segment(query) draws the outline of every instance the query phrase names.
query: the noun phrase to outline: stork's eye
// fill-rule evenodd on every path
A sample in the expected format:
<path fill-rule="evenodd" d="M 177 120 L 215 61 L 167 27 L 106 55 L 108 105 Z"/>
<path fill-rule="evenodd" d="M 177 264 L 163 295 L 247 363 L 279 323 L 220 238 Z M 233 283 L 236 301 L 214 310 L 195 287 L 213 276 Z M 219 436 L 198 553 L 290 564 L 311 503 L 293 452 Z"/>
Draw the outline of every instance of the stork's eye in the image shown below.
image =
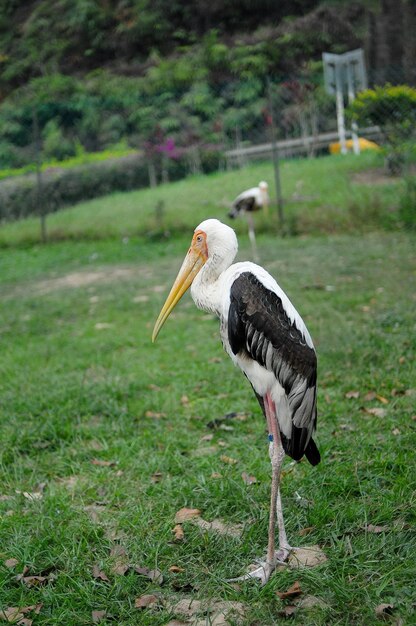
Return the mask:
<path fill-rule="evenodd" d="M 198 235 L 196 238 L 196 240 L 199 244 L 200 243 L 204 240 L 203 239 L 202 235 Z"/>

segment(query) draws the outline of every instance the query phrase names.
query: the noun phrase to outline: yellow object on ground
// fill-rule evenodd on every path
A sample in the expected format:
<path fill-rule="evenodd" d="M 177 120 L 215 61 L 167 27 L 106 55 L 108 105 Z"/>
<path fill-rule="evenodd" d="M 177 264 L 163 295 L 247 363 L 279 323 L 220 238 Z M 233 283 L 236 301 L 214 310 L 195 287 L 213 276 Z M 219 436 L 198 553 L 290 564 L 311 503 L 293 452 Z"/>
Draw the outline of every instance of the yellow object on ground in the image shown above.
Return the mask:
<path fill-rule="evenodd" d="M 368 140 L 364 138 L 358 138 L 359 147 L 361 151 L 370 149 L 371 150 L 380 150 L 379 145 L 372 141 Z M 341 146 L 340 142 L 329 143 L 329 150 L 330 154 L 339 154 L 341 151 Z M 349 138 L 346 142 L 347 151 L 353 151 L 353 140 Z"/>

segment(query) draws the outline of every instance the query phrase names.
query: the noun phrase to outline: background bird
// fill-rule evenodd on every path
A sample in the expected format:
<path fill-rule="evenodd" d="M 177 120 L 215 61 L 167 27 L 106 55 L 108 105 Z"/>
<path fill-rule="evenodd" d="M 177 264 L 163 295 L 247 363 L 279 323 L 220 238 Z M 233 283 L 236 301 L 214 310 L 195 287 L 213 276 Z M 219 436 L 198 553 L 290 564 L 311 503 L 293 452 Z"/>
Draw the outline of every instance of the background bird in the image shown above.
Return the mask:
<path fill-rule="evenodd" d="M 268 193 L 268 185 L 266 181 L 261 181 L 258 186 L 246 190 L 239 194 L 233 201 L 231 210 L 228 214 L 230 218 L 235 218 L 245 212 L 254 212 L 263 209 L 266 215 L 268 215 L 269 198 Z"/>
<path fill-rule="evenodd" d="M 286 453 L 297 461 L 305 455 L 313 466 L 320 462 L 320 455 L 312 436 L 315 430 L 317 417 L 316 400 L 317 361 L 311 337 L 302 319 L 284 292 L 265 269 L 251 262 L 233 263 L 238 248 L 237 239 L 233 229 L 215 219 L 204 220 L 195 230 L 191 245 L 171 290 L 155 324 L 152 338 L 154 342 L 167 318 L 188 288 L 197 307 L 218 316 L 220 323 L 220 333 L 223 346 L 233 361 L 243 372 L 250 382 L 266 419 L 268 431 L 269 452 L 272 468 L 272 482 L 267 555 L 265 561 L 261 561 L 259 567 L 241 578 L 258 578 L 265 584 L 278 563 L 286 561 L 292 549 L 287 540 L 284 523 L 279 487 L 282 461 Z M 278 550 L 275 549 L 275 519 L 278 523 Z"/>
<path fill-rule="evenodd" d="M 241 215 L 245 215 L 248 225 L 248 231 L 253 253 L 253 257 L 257 262 L 258 258 L 254 226 L 254 222 L 252 213 L 263 209 L 265 215 L 268 216 L 269 201 L 268 188 L 267 182 L 261 181 L 258 186 L 245 190 L 234 199 L 231 209 L 228 214 L 229 217 L 233 219 L 238 217 Z"/>

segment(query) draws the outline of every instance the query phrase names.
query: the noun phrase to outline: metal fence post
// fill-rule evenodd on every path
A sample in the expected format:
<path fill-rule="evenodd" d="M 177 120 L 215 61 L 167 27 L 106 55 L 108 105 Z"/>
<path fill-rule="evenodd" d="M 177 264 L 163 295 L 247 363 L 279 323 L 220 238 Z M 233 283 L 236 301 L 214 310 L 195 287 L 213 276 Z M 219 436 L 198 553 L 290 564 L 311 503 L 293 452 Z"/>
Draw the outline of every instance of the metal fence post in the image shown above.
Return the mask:
<path fill-rule="evenodd" d="M 34 105 L 32 112 L 33 135 L 35 147 L 36 163 L 36 213 L 40 216 L 41 238 L 42 243 L 46 243 L 47 239 L 46 222 L 46 213 L 44 205 L 42 201 L 42 180 L 41 161 L 42 163 L 41 154 L 41 146 L 38 115 L 36 105 Z"/>
<path fill-rule="evenodd" d="M 283 200 L 281 186 L 279 162 L 279 158 L 274 117 L 272 97 L 271 82 L 268 78 L 267 84 L 267 88 L 270 117 L 270 124 L 271 138 L 274 172 L 275 186 L 276 192 L 279 226 L 282 234 L 284 231 L 284 223 Z"/>

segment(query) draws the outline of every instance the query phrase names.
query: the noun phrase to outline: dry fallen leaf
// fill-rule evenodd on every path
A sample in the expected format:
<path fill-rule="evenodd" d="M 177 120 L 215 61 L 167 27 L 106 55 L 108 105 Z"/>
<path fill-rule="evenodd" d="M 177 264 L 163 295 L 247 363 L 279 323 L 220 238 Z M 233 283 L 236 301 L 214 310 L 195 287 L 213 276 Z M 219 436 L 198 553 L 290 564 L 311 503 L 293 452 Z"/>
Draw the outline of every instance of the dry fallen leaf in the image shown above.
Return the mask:
<path fill-rule="evenodd" d="M 232 432 L 234 431 L 234 427 L 230 425 L 225 424 L 221 424 L 219 427 L 220 430 L 222 430 L 226 432 Z"/>
<path fill-rule="evenodd" d="M 249 485 L 253 484 L 257 482 L 257 480 L 255 476 L 251 476 L 246 473 L 247 472 L 242 472 L 241 476 L 245 484 Z"/>
<path fill-rule="evenodd" d="M 99 579 L 105 581 L 105 582 L 109 582 L 109 578 L 107 576 L 104 571 L 103 571 L 99 568 L 98 564 L 94 564 L 93 569 L 93 576 L 95 579 Z"/>
<path fill-rule="evenodd" d="M 276 593 L 282 601 L 283 600 L 289 598 L 296 597 L 302 594 L 303 593 L 301 588 L 300 585 L 299 581 L 295 581 L 285 592 L 282 592 L 276 591 Z"/>
<path fill-rule="evenodd" d="M 28 613 L 32 612 L 36 615 L 38 615 L 43 605 L 43 603 L 37 603 L 39 604 L 31 605 L 20 608 L 20 611 L 25 614 Z"/>
<path fill-rule="evenodd" d="M 202 436 L 200 440 L 201 442 L 210 441 L 213 439 L 214 435 L 212 434 L 209 434 Z"/>
<path fill-rule="evenodd" d="M 226 455 L 221 455 L 220 458 L 222 462 L 232 465 L 233 465 L 239 462 L 235 459 Z"/>
<path fill-rule="evenodd" d="M 363 408 L 363 411 L 374 416 L 382 418 L 386 416 L 387 412 L 385 409 L 378 407 L 373 407 L 371 408 Z"/>
<path fill-rule="evenodd" d="M 12 569 L 13 568 L 20 562 L 18 560 L 14 558 L 11 558 L 4 561 L 5 566 Z"/>
<path fill-rule="evenodd" d="M 309 526 L 311 527 L 306 527 L 302 529 L 299 530 L 298 534 L 301 536 L 305 536 L 312 532 L 315 528 L 314 526 Z"/>
<path fill-rule="evenodd" d="M 188 396 L 184 395 L 182 396 L 180 401 L 183 406 L 184 404 L 184 406 L 189 404 L 189 400 Z"/>
<path fill-rule="evenodd" d="M 102 467 L 112 467 L 116 465 L 117 463 L 114 461 L 108 461 L 95 458 L 91 460 L 91 463 L 94 465 Z"/>
<path fill-rule="evenodd" d="M 106 618 L 107 612 L 106 610 L 95 610 L 93 611 L 92 612 L 92 619 L 93 623 L 98 623 L 104 619 Z"/>
<path fill-rule="evenodd" d="M 358 391 L 352 390 L 345 393 L 345 397 L 348 399 L 354 399 L 359 398 L 360 394 L 360 392 Z"/>
<path fill-rule="evenodd" d="M 376 398 L 383 404 L 388 404 L 389 402 L 389 400 L 382 396 L 378 394 L 376 394 Z"/>
<path fill-rule="evenodd" d="M 20 626 L 31 626 L 33 620 L 23 616 L 28 613 L 32 613 L 32 612 L 36 615 L 38 615 L 43 605 L 40 602 L 39 604 L 26 606 L 21 608 L 19 607 L 9 607 L 6 609 L 0 611 L 0 619 L 4 620 L 10 623 L 16 623 Z"/>
<path fill-rule="evenodd" d="M 177 512 L 175 516 L 175 523 L 179 524 L 191 519 L 200 515 L 201 511 L 198 509 L 192 509 L 184 507 L 178 511 Z"/>
<path fill-rule="evenodd" d="M 176 524 L 172 531 L 174 533 L 175 537 L 175 541 L 182 541 L 184 538 L 184 532 L 182 527 L 180 524 Z"/>
<path fill-rule="evenodd" d="M 396 427 L 397 428 L 393 428 L 391 432 L 392 432 L 393 435 L 397 436 L 401 434 L 401 431 Z"/>
<path fill-rule="evenodd" d="M 176 603 L 172 605 L 171 609 L 173 613 L 177 613 L 184 616 L 188 617 L 192 617 L 203 610 L 202 601 L 189 598 L 183 598 Z"/>
<path fill-rule="evenodd" d="M 170 572 L 175 573 L 180 573 L 185 571 L 185 569 L 175 565 L 174 565 L 169 568 L 169 569 Z"/>
<path fill-rule="evenodd" d="M 135 608 L 146 608 L 151 605 L 157 602 L 158 600 L 157 596 L 156 596 L 152 594 L 145 594 L 135 599 Z"/>
<path fill-rule="evenodd" d="M 29 575 L 29 567 L 25 566 L 22 573 L 17 575 L 16 578 L 17 581 L 22 581 L 26 586 L 31 587 L 37 587 L 47 583 L 51 581 L 55 578 L 54 574 L 51 568 L 43 571 L 36 575 Z"/>
<path fill-rule="evenodd" d="M 284 617 L 289 617 L 295 614 L 298 609 L 296 606 L 292 605 L 288 605 L 284 607 L 277 613 L 281 616 Z"/>
<path fill-rule="evenodd" d="M 205 625 L 207 622 L 205 615 L 209 614 L 209 623 L 213 626 L 224 626 L 228 625 L 227 619 L 228 615 L 237 617 L 241 619 L 244 615 L 245 611 L 245 607 L 242 603 L 234 601 L 214 601 L 204 600 L 206 601 L 195 600 L 191 598 L 183 598 L 183 599 L 167 608 L 172 612 L 188 618 L 194 618 L 199 614 L 204 614 L 204 619 L 197 621 L 195 626 Z"/>
<path fill-rule="evenodd" d="M 113 557 L 127 557 L 127 552 L 124 546 L 120 544 L 115 544 L 110 550 L 110 556 Z"/>
<path fill-rule="evenodd" d="M 382 618 L 386 618 L 393 614 L 394 609 L 394 605 L 393 604 L 385 603 L 381 603 L 375 608 L 375 612 L 376 616 Z"/>
<path fill-rule="evenodd" d="M 292 551 L 289 557 L 289 565 L 294 568 L 303 567 L 313 567 L 321 565 L 327 561 L 327 557 L 318 545 L 313 545 L 313 546 L 301 548 L 297 548 Z"/>
<path fill-rule="evenodd" d="M 111 569 L 114 574 L 118 575 L 123 576 L 129 571 L 130 567 L 128 563 L 120 561 L 117 561 Z"/>
<path fill-rule="evenodd" d="M 388 531 L 390 529 L 386 526 L 377 525 L 369 524 L 365 527 L 367 531 L 368 532 L 376 534 L 377 534 Z"/>
<path fill-rule="evenodd" d="M 157 483 L 161 482 L 162 478 L 163 478 L 163 474 L 160 472 L 155 472 L 151 477 L 151 482 L 153 483 Z"/>
<path fill-rule="evenodd" d="M 15 623 L 19 621 L 24 618 L 24 614 L 22 613 L 18 607 L 9 607 L 5 609 L 0 611 L 0 617 L 1 619 L 10 623 Z"/>
<path fill-rule="evenodd" d="M 79 480 L 79 477 L 75 475 L 71 475 L 73 476 L 65 477 L 59 479 L 59 483 L 65 486 L 66 488 L 71 490 L 75 488 Z"/>
<path fill-rule="evenodd" d="M 151 569 L 144 567 L 135 566 L 133 569 L 138 574 L 144 576 L 148 578 L 153 582 L 161 586 L 163 582 L 163 576 L 159 569 Z"/>
<path fill-rule="evenodd" d="M 89 517 L 92 522 L 97 524 L 100 523 L 100 516 L 106 509 L 105 505 L 92 504 L 90 505 L 85 505 L 84 510 Z"/>
<path fill-rule="evenodd" d="M 231 536 L 232 537 L 240 537 L 242 533 L 242 525 L 234 525 L 225 523 L 220 520 L 216 519 L 211 522 L 206 521 L 200 517 L 196 517 L 192 519 L 192 523 L 200 528 L 204 530 L 217 532 L 218 534 Z"/>
<path fill-rule="evenodd" d="M 25 492 L 27 491 L 23 492 L 23 496 L 30 501 L 34 501 L 37 500 L 42 499 L 43 495 L 43 493 L 39 491 L 37 492 Z"/>
<path fill-rule="evenodd" d="M 297 601 L 296 600 L 296 605 L 300 608 L 306 610 L 314 608 L 314 607 L 327 608 L 328 606 L 323 600 L 315 596 L 310 595 L 306 595 L 301 598 Z"/>

